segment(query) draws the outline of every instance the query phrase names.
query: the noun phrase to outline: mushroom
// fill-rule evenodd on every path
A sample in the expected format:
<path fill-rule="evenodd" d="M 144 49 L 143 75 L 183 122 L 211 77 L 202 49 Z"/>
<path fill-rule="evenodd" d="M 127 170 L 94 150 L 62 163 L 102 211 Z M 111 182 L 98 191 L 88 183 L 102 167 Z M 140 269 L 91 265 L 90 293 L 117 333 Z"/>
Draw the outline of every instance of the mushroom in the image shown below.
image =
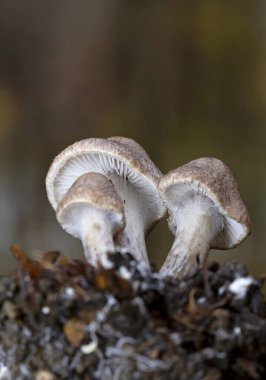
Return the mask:
<path fill-rule="evenodd" d="M 171 171 L 162 178 L 159 183 L 159 191 L 168 208 L 170 216 L 168 223 L 170 229 L 175 236 L 173 245 L 160 271 L 167 275 L 183 275 L 197 265 L 205 264 L 210 249 L 230 249 L 241 243 L 250 232 L 251 224 L 248 212 L 239 192 L 236 181 L 231 170 L 221 161 L 215 158 L 199 158 Z"/>
<path fill-rule="evenodd" d="M 73 184 L 58 204 L 56 214 L 58 220 L 65 231 L 81 240 L 83 245 L 86 259 L 93 265 L 97 265 L 99 259 L 104 259 L 107 253 L 113 253 L 115 250 L 113 239 L 116 234 L 124 228 L 125 224 L 124 208 L 121 200 L 112 184 L 104 175 L 93 173 L 87 173 L 80 176 Z"/>
<path fill-rule="evenodd" d="M 58 203 L 64 196 L 75 180 L 84 173 L 93 172 L 103 174 L 111 180 L 124 205 L 126 221 L 126 226 L 122 234 L 119 235 L 116 241 L 116 247 L 119 249 L 124 249 L 130 252 L 138 259 L 148 261 L 145 242 L 145 237 L 158 220 L 164 216 L 166 209 L 159 195 L 157 186 L 159 180 L 162 176 L 160 171 L 150 159 L 146 152 L 136 143 L 129 139 L 115 137 L 114 140 L 107 139 L 93 138 L 80 141 L 68 147 L 55 158 L 47 174 L 46 183 L 48 197 L 53 207 L 56 209 Z"/>

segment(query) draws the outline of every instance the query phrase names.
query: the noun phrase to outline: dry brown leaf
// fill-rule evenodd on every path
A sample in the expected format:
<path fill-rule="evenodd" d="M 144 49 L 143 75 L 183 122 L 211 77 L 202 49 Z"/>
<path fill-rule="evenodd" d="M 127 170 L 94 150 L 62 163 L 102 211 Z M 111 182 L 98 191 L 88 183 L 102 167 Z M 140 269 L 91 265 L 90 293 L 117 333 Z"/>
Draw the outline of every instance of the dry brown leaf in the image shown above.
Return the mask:
<path fill-rule="evenodd" d="M 75 319 L 71 319 L 65 323 L 64 328 L 64 334 L 66 338 L 71 344 L 72 346 L 77 347 L 80 345 L 85 335 L 85 331 L 86 325 L 85 323 L 79 320 Z"/>

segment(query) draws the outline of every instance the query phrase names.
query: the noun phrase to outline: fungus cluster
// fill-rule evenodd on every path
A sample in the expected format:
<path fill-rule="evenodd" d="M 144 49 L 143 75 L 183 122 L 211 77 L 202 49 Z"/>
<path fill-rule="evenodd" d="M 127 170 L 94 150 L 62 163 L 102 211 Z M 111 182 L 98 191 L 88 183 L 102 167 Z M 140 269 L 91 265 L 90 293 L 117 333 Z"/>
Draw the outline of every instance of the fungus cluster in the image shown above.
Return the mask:
<path fill-rule="evenodd" d="M 168 225 L 175 237 L 173 245 L 160 271 L 166 275 L 182 276 L 196 266 L 205 264 L 210 249 L 228 249 L 237 246 L 250 232 L 251 223 L 247 209 L 240 195 L 236 181 L 231 170 L 221 161 L 215 158 L 199 158 L 188 163 L 163 175 L 140 145 L 131 139 L 123 137 L 112 137 L 107 139 L 95 138 L 86 139 L 75 143 L 64 150 L 55 158 L 47 174 L 46 183 L 48 198 L 56 212 L 57 220 L 66 231 L 82 241 L 86 260 L 95 266 L 99 263 L 109 265 L 106 254 L 118 251 L 127 251 L 134 255 L 136 259 L 149 264 L 145 241 L 147 235 L 157 222 L 165 216 L 167 209 L 169 214 Z"/>

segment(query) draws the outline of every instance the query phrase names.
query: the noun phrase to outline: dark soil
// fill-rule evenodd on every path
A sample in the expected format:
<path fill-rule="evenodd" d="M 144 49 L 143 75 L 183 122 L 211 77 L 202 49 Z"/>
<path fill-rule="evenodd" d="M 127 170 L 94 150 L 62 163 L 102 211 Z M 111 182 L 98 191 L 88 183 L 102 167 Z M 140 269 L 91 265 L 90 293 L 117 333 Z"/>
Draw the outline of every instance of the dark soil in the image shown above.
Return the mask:
<path fill-rule="evenodd" d="M 150 271 L 127 254 L 118 253 L 110 257 L 114 268 L 95 270 L 87 264 L 61 257 L 55 252 L 46 253 L 39 262 L 31 261 L 17 246 L 12 249 L 23 267 L 12 276 L 0 279 L 0 379 L 17 380 L 95 380 L 171 380 L 266 379 L 266 305 L 261 290 L 264 280 L 252 278 L 241 264 L 230 262 L 221 267 L 216 263 L 211 263 L 206 271 L 198 270 L 181 280 L 166 278 Z"/>

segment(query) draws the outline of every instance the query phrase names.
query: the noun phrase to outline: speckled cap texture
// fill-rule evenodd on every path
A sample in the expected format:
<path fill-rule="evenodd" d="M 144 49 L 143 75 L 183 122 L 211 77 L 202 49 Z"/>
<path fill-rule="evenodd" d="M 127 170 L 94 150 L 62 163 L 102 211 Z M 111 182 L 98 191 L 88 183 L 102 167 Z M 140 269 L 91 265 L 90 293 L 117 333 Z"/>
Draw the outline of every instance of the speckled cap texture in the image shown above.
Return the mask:
<path fill-rule="evenodd" d="M 80 203 L 89 204 L 97 208 L 104 209 L 107 211 L 114 211 L 118 213 L 124 214 L 124 209 L 123 204 L 121 199 L 117 193 L 112 183 L 103 175 L 95 173 L 86 173 L 78 178 L 71 187 L 67 193 L 62 200 L 58 203 L 57 213 L 61 213 L 64 209 L 76 203 Z"/>

